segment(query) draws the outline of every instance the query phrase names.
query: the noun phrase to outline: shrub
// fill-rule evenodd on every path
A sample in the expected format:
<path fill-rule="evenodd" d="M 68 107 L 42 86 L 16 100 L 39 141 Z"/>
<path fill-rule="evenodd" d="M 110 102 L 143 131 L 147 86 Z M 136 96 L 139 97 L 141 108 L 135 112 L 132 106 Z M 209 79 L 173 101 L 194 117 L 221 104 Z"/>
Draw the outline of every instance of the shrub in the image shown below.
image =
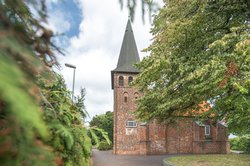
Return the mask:
<path fill-rule="evenodd" d="M 246 153 L 250 153 L 250 135 L 247 135 L 240 137 L 240 146 L 241 146 L 243 151 Z"/>
<path fill-rule="evenodd" d="M 232 151 L 233 150 L 240 150 L 245 152 L 243 153 L 250 153 L 250 135 L 245 135 L 243 136 L 230 139 L 230 143 Z"/>
<path fill-rule="evenodd" d="M 111 150 L 112 148 L 112 144 L 108 144 L 108 142 L 106 141 L 101 141 L 97 147 L 97 149 L 102 151 Z"/>
<path fill-rule="evenodd" d="M 239 137 L 234 137 L 236 138 L 231 138 L 229 139 L 230 143 L 230 149 L 235 150 L 240 150 L 239 145 Z"/>

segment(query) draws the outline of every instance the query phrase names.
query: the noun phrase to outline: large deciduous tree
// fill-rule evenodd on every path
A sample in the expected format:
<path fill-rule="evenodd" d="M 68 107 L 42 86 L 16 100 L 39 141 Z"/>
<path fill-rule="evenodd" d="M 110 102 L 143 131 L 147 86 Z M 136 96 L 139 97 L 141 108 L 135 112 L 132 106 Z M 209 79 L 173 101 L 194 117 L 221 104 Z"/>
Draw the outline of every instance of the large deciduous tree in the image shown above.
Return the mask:
<path fill-rule="evenodd" d="M 92 120 L 90 122 L 90 126 L 93 127 L 97 127 L 104 130 L 104 131 L 108 133 L 108 136 L 112 143 L 113 141 L 113 112 L 108 111 L 104 114 L 94 116 Z M 101 135 L 98 136 L 102 137 Z"/>
<path fill-rule="evenodd" d="M 145 50 L 150 52 L 150 56 L 146 57 L 137 67 L 142 71 L 136 80 L 136 86 L 143 91 L 144 95 L 139 101 L 137 115 L 144 120 L 148 120 L 156 118 L 163 121 L 171 120 L 190 111 L 199 109 L 199 103 L 206 101 L 210 102 L 213 107 L 205 115 L 210 116 L 212 112 L 213 117 L 226 120 L 232 132 L 240 134 L 245 132 L 250 133 L 250 129 L 246 126 L 250 126 L 250 1 L 246 0 L 174 0 L 164 0 L 165 5 L 155 17 L 152 32 L 154 36 L 152 44 Z"/>

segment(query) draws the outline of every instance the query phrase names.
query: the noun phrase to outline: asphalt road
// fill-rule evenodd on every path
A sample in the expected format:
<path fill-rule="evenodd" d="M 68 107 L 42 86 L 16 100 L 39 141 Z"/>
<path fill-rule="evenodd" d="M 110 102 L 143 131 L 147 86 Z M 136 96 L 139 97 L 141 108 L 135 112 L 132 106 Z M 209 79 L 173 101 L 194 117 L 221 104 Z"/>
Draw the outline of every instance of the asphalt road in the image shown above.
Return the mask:
<path fill-rule="evenodd" d="M 93 150 L 93 166 L 162 166 L 162 163 L 163 159 L 168 157 L 175 156 L 173 155 L 149 155 L 145 156 L 133 155 L 114 155 L 113 156 L 112 151 L 103 151 Z"/>

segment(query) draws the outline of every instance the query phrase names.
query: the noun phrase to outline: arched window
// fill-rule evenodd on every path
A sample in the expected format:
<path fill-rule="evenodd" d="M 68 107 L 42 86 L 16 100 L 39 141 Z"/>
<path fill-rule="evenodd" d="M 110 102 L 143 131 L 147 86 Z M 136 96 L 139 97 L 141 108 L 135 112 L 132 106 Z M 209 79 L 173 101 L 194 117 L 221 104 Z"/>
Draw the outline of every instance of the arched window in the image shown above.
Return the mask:
<path fill-rule="evenodd" d="M 119 86 L 124 86 L 124 77 L 123 76 L 119 76 Z"/>
<path fill-rule="evenodd" d="M 138 99 L 139 95 L 138 92 L 135 92 L 134 94 L 134 98 L 137 99 Z"/>
<path fill-rule="evenodd" d="M 129 84 L 133 81 L 133 77 L 131 76 L 129 76 L 128 79 L 128 84 Z"/>
<path fill-rule="evenodd" d="M 128 100 L 128 93 L 126 91 L 124 94 L 124 102 L 126 103 Z"/>
<path fill-rule="evenodd" d="M 124 102 L 127 102 L 127 96 L 124 96 Z"/>

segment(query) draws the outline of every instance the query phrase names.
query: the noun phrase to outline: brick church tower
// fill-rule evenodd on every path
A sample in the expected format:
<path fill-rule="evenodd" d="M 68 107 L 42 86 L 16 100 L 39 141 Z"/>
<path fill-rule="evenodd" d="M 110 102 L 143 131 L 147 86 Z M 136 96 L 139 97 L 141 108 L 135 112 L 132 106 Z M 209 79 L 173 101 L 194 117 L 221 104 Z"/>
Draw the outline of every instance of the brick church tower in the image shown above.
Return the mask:
<path fill-rule="evenodd" d="M 138 128 L 137 123 L 133 114 L 136 109 L 135 101 L 140 96 L 139 91 L 129 85 L 140 71 L 134 67 L 134 64 L 140 61 L 138 52 L 133 32 L 130 20 L 128 20 L 123 40 L 120 52 L 118 63 L 116 69 L 111 71 L 112 83 L 112 88 L 114 91 L 114 141 L 113 154 L 138 154 L 139 145 L 138 145 L 140 134 L 136 134 L 139 132 Z"/>
<path fill-rule="evenodd" d="M 136 99 L 142 94 L 135 88 L 129 85 L 140 71 L 134 67 L 134 64 L 140 61 L 138 52 L 130 20 L 128 20 L 121 48 L 117 67 L 111 71 L 112 87 L 114 94 L 114 121 L 113 154 L 135 154 L 139 155 L 156 154 L 167 154 L 190 153 L 229 153 L 229 145 L 227 132 L 227 128 L 224 123 L 218 122 L 212 122 L 209 120 L 201 122 L 196 120 L 195 117 L 186 117 L 184 116 L 177 121 L 176 124 L 159 124 L 155 119 L 147 123 L 143 123 L 136 120 L 134 113 L 136 109 Z"/>

